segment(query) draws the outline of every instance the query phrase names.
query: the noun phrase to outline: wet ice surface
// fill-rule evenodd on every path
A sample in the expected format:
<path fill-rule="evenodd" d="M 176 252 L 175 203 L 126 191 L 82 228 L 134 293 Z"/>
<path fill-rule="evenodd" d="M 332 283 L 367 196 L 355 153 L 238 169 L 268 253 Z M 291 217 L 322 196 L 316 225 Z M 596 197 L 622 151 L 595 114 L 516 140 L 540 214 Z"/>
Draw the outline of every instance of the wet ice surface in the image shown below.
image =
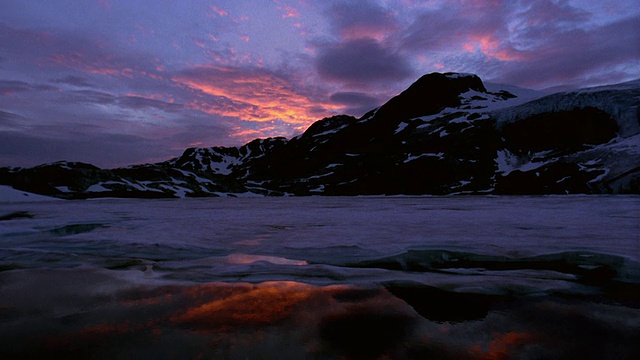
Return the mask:
<path fill-rule="evenodd" d="M 640 197 L 628 196 L 468 197 L 336 197 L 188 199 L 176 200 L 104 200 L 0 204 L 0 343 L 13 344 L 0 349 L 5 356 L 124 358 L 154 357 L 167 358 L 271 358 L 557 358 L 561 357 L 636 358 L 640 341 Z"/>

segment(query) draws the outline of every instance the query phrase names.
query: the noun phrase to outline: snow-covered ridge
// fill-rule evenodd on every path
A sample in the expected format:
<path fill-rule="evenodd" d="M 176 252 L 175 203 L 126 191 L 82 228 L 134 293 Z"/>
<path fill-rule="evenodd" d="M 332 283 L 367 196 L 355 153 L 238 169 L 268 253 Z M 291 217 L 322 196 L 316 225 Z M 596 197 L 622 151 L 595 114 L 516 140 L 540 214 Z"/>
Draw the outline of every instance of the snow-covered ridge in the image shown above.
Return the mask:
<path fill-rule="evenodd" d="M 241 163 L 238 148 L 223 148 L 214 147 L 210 148 L 196 148 L 188 149 L 182 156 L 171 161 L 172 165 L 182 169 L 193 171 L 227 175 L 231 173 L 232 167 Z"/>
<path fill-rule="evenodd" d="M 262 157 L 274 147 L 287 141 L 283 138 L 269 138 L 265 139 L 257 139 L 247 144 L 237 147 L 221 147 L 199 148 L 191 148 L 186 150 L 181 157 L 171 160 L 171 165 L 177 168 L 194 172 L 213 175 L 229 175 L 239 167 L 251 159 L 257 159 Z"/>

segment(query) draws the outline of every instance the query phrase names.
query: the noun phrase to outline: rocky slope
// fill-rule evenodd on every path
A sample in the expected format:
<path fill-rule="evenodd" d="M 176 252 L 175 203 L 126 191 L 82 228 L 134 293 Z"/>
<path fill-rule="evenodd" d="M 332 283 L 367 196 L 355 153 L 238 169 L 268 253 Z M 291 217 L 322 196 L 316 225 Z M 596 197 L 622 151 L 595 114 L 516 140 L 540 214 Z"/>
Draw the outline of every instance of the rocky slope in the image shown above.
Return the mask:
<path fill-rule="evenodd" d="M 240 147 L 189 148 L 178 158 L 160 163 L 105 170 L 87 164 L 62 162 L 30 168 L 0 168 L 0 183 L 25 191 L 65 198 L 118 197 L 192 197 L 230 195 L 266 195 L 489 194 L 640 193 L 640 81 L 604 87 L 555 94 L 543 97 L 517 88 L 485 84 L 475 74 L 433 73 L 422 77 L 403 92 L 359 119 L 344 115 L 323 119 L 311 125 L 304 133 L 289 140 L 282 138 L 258 139 Z"/>

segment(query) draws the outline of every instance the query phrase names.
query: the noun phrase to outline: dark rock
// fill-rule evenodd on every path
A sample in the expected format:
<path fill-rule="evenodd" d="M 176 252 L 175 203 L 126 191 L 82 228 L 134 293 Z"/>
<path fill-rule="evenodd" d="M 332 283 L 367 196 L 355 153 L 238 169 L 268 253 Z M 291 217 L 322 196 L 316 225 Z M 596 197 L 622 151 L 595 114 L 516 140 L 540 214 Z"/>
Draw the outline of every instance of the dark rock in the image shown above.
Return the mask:
<path fill-rule="evenodd" d="M 487 92 L 480 78 L 475 75 L 461 75 L 450 73 L 432 73 L 423 76 L 400 94 L 389 101 L 380 108 L 374 116 L 378 118 L 386 118 L 409 119 L 421 116 L 435 114 L 447 107 L 455 107 L 460 105 L 459 95 L 470 90 L 474 90 L 480 92 Z"/>
<path fill-rule="evenodd" d="M 503 128 L 502 133 L 505 140 L 505 147 L 513 152 L 522 153 L 549 150 L 561 152 L 572 152 L 583 149 L 587 146 L 606 143 L 617 136 L 618 124 L 607 112 L 591 107 L 559 112 L 537 114 L 522 120 L 508 124 Z"/>
<path fill-rule="evenodd" d="M 340 129 L 352 124 L 357 120 L 355 117 L 344 115 L 339 115 L 331 117 L 322 119 L 314 123 L 303 133 L 302 138 L 308 138 L 321 135 L 324 133 L 329 133 Z"/>
<path fill-rule="evenodd" d="M 429 286 L 415 283 L 390 283 L 385 286 L 389 292 L 408 303 L 418 313 L 425 318 L 432 321 L 441 322 L 459 322 L 483 319 L 493 307 L 500 303 L 508 301 L 509 297 L 499 295 L 464 293 L 443 290 L 439 288 Z"/>
<path fill-rule="evenodd" d="M 415 325 L 415 319 L 407 314 L 394 312 L 385 309 L 371 308 L 363 306 L 351 306 L 348 312 L 341 312 L 327 315 L 322 319 L 319 330 L 321 340 L 333 351 L 337 350 L 343 353 L 350 359 L 367 359 L 378 358 L 386 352 L 401 345 L 410 333 Z"/>

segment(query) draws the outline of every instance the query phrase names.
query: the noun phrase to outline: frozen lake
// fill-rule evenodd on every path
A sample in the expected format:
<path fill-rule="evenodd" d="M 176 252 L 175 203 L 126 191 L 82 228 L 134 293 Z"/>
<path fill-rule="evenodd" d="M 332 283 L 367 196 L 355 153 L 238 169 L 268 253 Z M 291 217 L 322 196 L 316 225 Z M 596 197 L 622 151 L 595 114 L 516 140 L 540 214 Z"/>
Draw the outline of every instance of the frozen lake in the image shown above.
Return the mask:
<path fill-rule="evenodd" d="M 587 196 L 499 197 L 463 196 L 459 197 L 345 197 L 223 198 L 166 200 L 107 199 L 82 201 L 0 202 L 0 344 L 0 356 L 124 358 L 427 358 L 634 358 L 640 354 L 640 196 Z"/>

